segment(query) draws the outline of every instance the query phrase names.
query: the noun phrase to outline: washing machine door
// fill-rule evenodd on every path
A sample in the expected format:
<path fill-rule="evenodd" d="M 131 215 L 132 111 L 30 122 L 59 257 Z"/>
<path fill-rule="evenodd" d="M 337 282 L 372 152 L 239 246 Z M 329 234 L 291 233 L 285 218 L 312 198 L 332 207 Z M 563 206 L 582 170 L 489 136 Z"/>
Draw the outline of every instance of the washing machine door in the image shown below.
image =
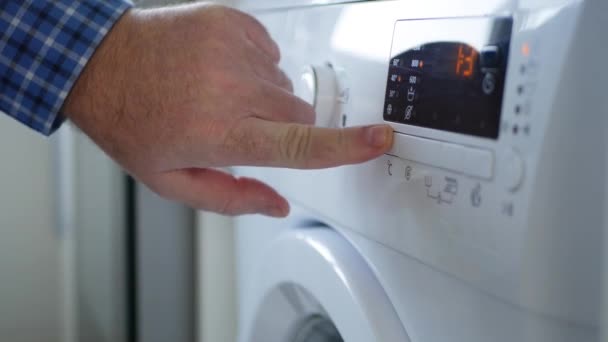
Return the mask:
<path fill-rule="evenodd" d="M 260 294 L 255 301 L 256 313 L 254 319 L 247 322 L 249 326 L 243 327 L 240 341 L 245 342 L 375 342 L 397 341 L 410 342 L 407 335 L 389 299 L 369 266 L 353 246 L 335 231 L 325 228 L 290 229 L 273 242 L 268 248 L 254 280 L 254 293 Z"/>

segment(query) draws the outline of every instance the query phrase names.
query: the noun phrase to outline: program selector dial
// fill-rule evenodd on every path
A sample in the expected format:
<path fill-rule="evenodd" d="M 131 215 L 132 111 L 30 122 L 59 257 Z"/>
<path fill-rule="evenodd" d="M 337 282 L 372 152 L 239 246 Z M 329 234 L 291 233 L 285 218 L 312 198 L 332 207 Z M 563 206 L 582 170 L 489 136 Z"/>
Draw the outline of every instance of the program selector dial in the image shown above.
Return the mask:
<path fill-rule="evenodd" d="M 504 170 L 503 170 L 506 182 L 507 189 L 512 192 L 516 192 L 520 189 L 524 182 L 525 176 L 525 162 L 520 152 L 513 148 L 509 148 L 506 152 L 504 156 Z"/>
<path fill-rule="evenodd" d="M 323 127 L 336 127 L 339 120 L 338 115 L 338 103 L 339 85 L 337 76 L 334 68 L 329 65 L 310 65 L 302 69 L 299 79 L 297 79 L 294 85 L 294 94 L 313 106 L 316 113 L 316 118 L 315 125 Z"/>

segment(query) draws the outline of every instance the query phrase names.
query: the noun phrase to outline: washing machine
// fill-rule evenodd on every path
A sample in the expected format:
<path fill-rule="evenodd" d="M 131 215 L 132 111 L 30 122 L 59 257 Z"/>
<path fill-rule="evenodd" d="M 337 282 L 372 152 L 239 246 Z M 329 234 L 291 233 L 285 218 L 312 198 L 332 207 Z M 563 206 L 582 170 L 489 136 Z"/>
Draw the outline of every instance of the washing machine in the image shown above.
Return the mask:
<path fill-rule="evenodd" d="M 286 196 L 293 207 L 291 216 L 280 220 L 251 215 L 236 219 L 239 296 L 239 342 L 343 341 L 360 342 L 410 341 L 415 342 L 597 342 L 602 340 L 602 278 L 607 189 L 608 47 L 604 36 L 607 31 L 608 2 L 603 0 L 349 1 L 243 1 L 239 6 L 261 20 L 282 49 L 281 66 L 293 80 L 295 93 L 316 107 L 317 125 L 337 128 L 388 122 L 394 129 L 394 146 L 385 156 L 363 164 L 316 171 L 240 167 L 235 173 L 264 180 Z"/>

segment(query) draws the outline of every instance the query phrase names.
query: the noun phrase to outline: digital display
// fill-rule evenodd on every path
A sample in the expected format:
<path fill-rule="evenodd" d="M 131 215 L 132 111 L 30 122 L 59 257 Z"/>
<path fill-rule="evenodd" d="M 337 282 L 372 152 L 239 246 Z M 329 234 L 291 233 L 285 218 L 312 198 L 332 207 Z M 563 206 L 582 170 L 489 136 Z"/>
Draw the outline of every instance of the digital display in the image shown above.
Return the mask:
<path fill-rule="evenodd" d="M 466 18 L 464 19 L 447 19 L 402 21 L 397 23 L 394 37 L 388 76 L 384 113 L 384 119 L 388 121 L 496 139 L 498 137 L 505 77 L 512 25 L 512 20 L 508 18 Z"/>
<path fill-rule="evenodd" d="M 472 47 L 468 46 L 464 44 L 458 44 L 458 55 L 456 63 L 456 67 L 455 74 L 467 78 L 471 78 L 475 69 L 475 63 L 478 57 L 478 52 Z"/>

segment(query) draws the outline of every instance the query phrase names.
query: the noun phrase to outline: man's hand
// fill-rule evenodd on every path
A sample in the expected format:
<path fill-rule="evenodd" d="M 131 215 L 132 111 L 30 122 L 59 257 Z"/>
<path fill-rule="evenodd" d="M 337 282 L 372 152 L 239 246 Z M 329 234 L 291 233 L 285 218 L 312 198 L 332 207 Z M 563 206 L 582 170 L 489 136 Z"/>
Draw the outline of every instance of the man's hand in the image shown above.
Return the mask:
<path fill-rule="evenodd" d="M 352 128 L 337 130 L 312 127 L 315 117 L 313 108 L 292 94 L 291 82 L 279 68 L 280 51 L 262 25 L 251 17 L 235 10 L 213 5 L 191 5 L 157 10 L 131 10 L 119 21 L 96 52 L 68 97 L 62 111 L 102 148 L 136 178 L 164 197 L 180 201 L 195 207 L 230 215 L 250 213 L 261 213 L 273 216 L 285 216 L 289 211 L 288 202 L 268 186 L 256 180 L 234 177 L 212 168 L 237 165 L 268 166 L 313 169 L 363 162 L 383 154 L 392 144 L 392 130 L 387 126 Z"/>

